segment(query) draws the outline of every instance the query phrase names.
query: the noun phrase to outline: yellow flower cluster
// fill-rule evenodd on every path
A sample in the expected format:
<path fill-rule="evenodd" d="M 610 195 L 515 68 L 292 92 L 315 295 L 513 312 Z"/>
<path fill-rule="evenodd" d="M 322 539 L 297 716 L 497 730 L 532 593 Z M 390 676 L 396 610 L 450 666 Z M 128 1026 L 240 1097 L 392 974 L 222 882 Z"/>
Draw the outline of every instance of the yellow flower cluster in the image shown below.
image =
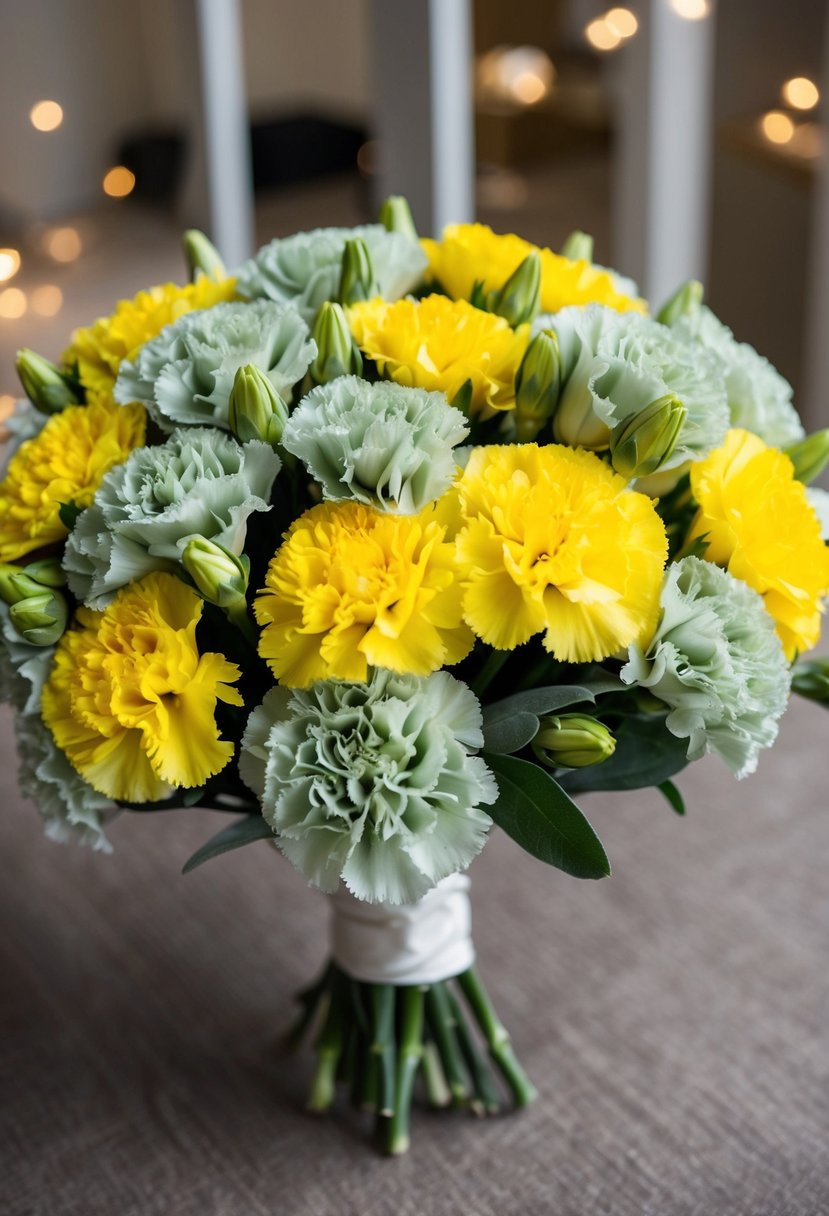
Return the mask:
<path fill-rule="evenodd" d="M 554 445 L 523 445 L 476 448 L 457 486 L 466 522 L 457 537 L 458 560 L 465 586 L 464 615 L 476 633 L 496 649 L 512 649 L 543 630 L 545 648 L 561 661 L 586 662 L 605 658 L 654 631 L 668 540 L 650 498 L 627 489 L 627 483 L 592 453 Z"/>
<path fill-rule="evenodd" d="M 114 799 L 136 802 L 162 800 L 178 787 L 197 787 L 225 767 L 234 752 L 233 744 L 220 739 L 214 716 L 217 700 L 241 706 L 241 695 L 229 686 L 239 678 L 239 669 L 219 654 L 198 652 L 195 635 L 203 604 L 198 595 L 171 574 L 152 574 L 122 590 L 101 614 L 79 608 L 76 626 L 61 637 L 42 701 L 42 714 L 57 743 L 81 775 L 98 791 Z"/>
<path fill-rule="evenodd" d="M 480 283 L 486 291 L 499 290 L 530 252 L 538 252 L 541 260 L 541 312 L 554 312 L 566 307 L 598 303 L 621 312 L 630 311 L 647 312 L 645 301 L 625 295 L 619 291 L 611 273 L 584 260 L 571 260 L 546 248 L 540 249 L 516 235 L 499 235 L 483 224 L 459 224 L 446 227 L 441 241 L 423 240 L 422 245 L 429 259 L 431 274 L 454 299 L 469 299 L 476 283 Z"/>
<path fill-rule="evenodd" d="M 122 408 L 104 395 L 85 406 L 72 406 L 49 418 L 40 432 L 21 446 L 10 462 L 5 479 L 0 484 L 0 561 L 12 561 L 40 547 L 64 539 L 68 530 L 59 517 L 61 503 L 73 503 L 79 507 L 88 506 L 108 469 L 126 459 L 130 452 L 144 443 L 146 412 L 138 403 Z"/>
<path fill-rule="evenodd" d="M 820 635 L 820 618 L 829 589 L 829 550 L 823 541 L 817 516 L 809 503 L 804 485 L 795 479 L 792 463 L 786 456 L 746 430 L 731 429 L 724 445 L 691 467 L 691 488 L 700 508 L 688 539 L 706 541 L 705 558 L 721 566 L 763 595 L 766 608 L 776 623 L 778 633 L 789 660 L 816 645 Z"/>
<path fill-rule="evenodd" d="M 62 357 L 68 367 L 77 364 L 81 383 L 90 392 L 112 391 L 122 361 L 134 358 L 141 347 L 160 333 L 163 328 L 187 312 L 209 308 L 218 303 L 235 298 L 235 279 L 230 278 L 218 281 L 204 275 L 191 284 L 180 286 L 171 283 L 153 287 L 136 295 L 133 299 L 120 301 L 113 315 L 98 319 L 92 326 L 75 330 L 69 347 Z"/>
<path fill-rule="evenodd" d="M 514 378 L 529 342 L 529 329 L 526 325 L 514 331 L 504 319 L 475 308 L 463 300 L 453 301 L 442 295 L 433 295 L 419 301 L 403 299 L 391 305 L 379 299 L 358 304 L 349 309 L 349 321 L 356 341 L 364 353 L 376 363 L 381 374 L 402 385 L 444 392 L 451 403 L 468 380 L 473 387 L 469 415 L 488 417 L 495 411 L 514 409 L 515 403 Z"/>
<path fill-rule="evenodd" d="M 462 620 L 461 589 L 455 574 L 453 537 L 453 497 L 452 493 L 415 516 L 388 515 L 353 502 L 318 505 L 296 520 L 269 566 L 265 587 L 256 601 L 256 616 L 261 627 L 260 652 L 278 678 L 289 687 L 303 687 L 328 677 L 359 681 L 367 679 L 369 665 L 415 675 L 427 675 L 464 657 L 472 646 L 473 636 Z"/>

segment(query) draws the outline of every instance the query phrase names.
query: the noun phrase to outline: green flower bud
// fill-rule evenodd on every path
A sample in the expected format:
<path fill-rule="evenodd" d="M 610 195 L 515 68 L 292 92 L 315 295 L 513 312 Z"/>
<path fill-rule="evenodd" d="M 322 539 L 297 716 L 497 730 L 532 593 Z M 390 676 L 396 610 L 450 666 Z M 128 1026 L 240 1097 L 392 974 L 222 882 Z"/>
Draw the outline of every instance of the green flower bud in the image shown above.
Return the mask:
<path fill-rule="evenodd" d="M 610 451 L 613 468 L 628 480 L 651 475 L 667 461 L 673 452 L 686 417 L 687 412 L 681 401 L 673 394 L 667 394 L 647 406 L 611 432 L 610 441 Z"/>
<path fill-rule="evenodd" d="M 561 255 L 569 260 L 593 262 L 594 241 L 592 236 L 576 229 L 569 235 L 561 249 Z"/>
<path fill-rule="evenodd" d="M 800 660 L 795 664 L 792 675 L 792 691 L 805 698 L 812 700 L 829 708 L 829 658 L 824 657 L 810 660 Z"/>
<path fill-rule="evenodd" d="M 67 602 L 59 591 L 39 588 L 38 592 L 19 599 L 10 605 L 9 618 L 14 628 L 27 643 L 36 646 L 50 646 L 55 645 L 66 629 L 69 614 Z"/>
<path fill-rule="evenodd" d="M 695 280 L 688 280 L 665 302 L 656 317 L 657 321 L 666 326 L 674 326 L 681 318 L 692 315 L 698 310 L 702 303 L 704 291 L 702 284 Z"/>
<path fill-rule="evenodd" d="M 312 335 L 317 347 L 317 355 L 308 369 L 315 384 L 324 384 L 342 375 L 361 375 L 363 366 L 362 357 L 353 339 L 343 308 L 338 303 L 324 302 L 320 308 L 314 323 Z"/>
<path fill-rule="evenodd" d="M 616 742 L 613 735 L 601 722 L 589 716 L 575 713 L 556 716 L 542 717 L 539 730 L 532 743 L 532 748 L 538 760 L 548 767 L 582 768 L 601 763 L 609 758 L 615 751 Z"/>
<path fill-rule="evenodd" d="M 43 587 L 56 588 L 63 588 L 66 584 L 66 575 L 58 558 L 46 558 L 29 563 L 25 568 L 26 575 Z"/>
<path fill-rule="evenodd" d="M 540 310 L 541 262 L 538 252 L 532 252 L 526 257 L 498 291 L 491 294 L 489 304 L 489 311 L 505 318 L 511 326 L 515 327 L 533 320 Z"/>
<path fill-rule="evenodd" d="M 25 393 L 36 409 L 45 414 L 51 414 L 60 412 L 69 405 L 78 404 L 80 400 L 68 379 L 55 364 L 29 349 L 24 348 L 18 352 L 16 359 L 17 372 Z"/>
<path fill-rule="evenodd" d="M 65 585 L 65 576 L 58 559 L 45 559 L 31 563 L 25 567 L 5 563 L 0 565 L 0 599 L 11 605 L 33 595 L 38 595 L 45 589 L 59 588 Z"/>
<path fill-rule="evenodd" d="M 360 238 L 346 240 L 342 257 L 338 299 L 344 306 L 374 298 L 380 293 L 367 244 Z"/>
<path fill-rule="evenodd" d="M 202 537 L 196 537 L 189 541 L 182 552 L 182 564 L 204 599 L 213 604 L 224 609 L 244 603 L 248 584 L 249 562 L 245 555 L 238 556 L 224 546 Z"/>
<path fill-rule="evenodd" d="M 514 415 L 517 439 L 522 443 L 534 440 L 545 423 L 552 415 L 558 402 L 561 383 L 561 362 L 557 336 L 552 331 L 541 331 L 529 344 L 515 377 L 516 403 Z"/>
<path fill-rule="evenodd" d="M 231 430 L 236 438 L 243 443 L 253 440 L 261 440 L 275 447 L 280 443 L 288 414 L 288 407 L 266 376 L 252 363 L 237 369 L 228 402 L 228 417 Z"/>
<path fill-rule="evenodd" d="M 418 235 L 407 199 L 403 196 L 391 195 L 381 205 L 378 218 L 380 223 L 388 232 L 397 232 L 414 242 L 418 242 Z"/>
<path fill-rule="evenodd" d="M 226 277 L 227 271 L 224 263 L 217 249 L 204 233 L 196 229 L 190 229 L 183 235 L 183 248 L 187 266 L 192 280 L 196 279 L 199 273 L 218 280 Z"/>
<path fill-rule="evenodd" d="M 829 427 L 810 435 L 805 439 L 784 449 L 785 454 L 793 461 L 795 478 L 801 482 L 808 485 L 818 477 L 829 463 Z"/>

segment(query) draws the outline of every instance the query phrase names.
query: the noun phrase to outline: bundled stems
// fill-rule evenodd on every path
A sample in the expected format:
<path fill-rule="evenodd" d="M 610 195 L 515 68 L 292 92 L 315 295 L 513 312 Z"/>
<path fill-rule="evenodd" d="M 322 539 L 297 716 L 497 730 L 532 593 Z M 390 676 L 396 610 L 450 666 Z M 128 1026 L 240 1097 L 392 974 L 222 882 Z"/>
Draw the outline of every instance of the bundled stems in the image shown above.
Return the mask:
<path fill-rule="evenodd" d="M 316 1025 L 322 1025 L 315 1042 L 316 1062 L 307 1105 L 309 1110 L 322 1113 L 334 1103 L 338 1081 L 347 1086 L 353 1106 L 374 1114 L 376 1137 L 384 1152 L 397 1156 L 409 1148 L 411 1108 L 419 1076 L 429 1105 L 437 1109 L 453 1105 L 481 1116 L 497 1114 L 507 1104 L 499 1086 L 499 1077 L 517 1107 L 527 1106 L 537 1094 L 514 1055 L 508 1036 L 474 968 L 453 979 L 426 985 L 395 986 L 354 981 L 331 963 L 319 979 L 299 996 L 303 1009 L 287 1041 L 293 1047 Z"/>

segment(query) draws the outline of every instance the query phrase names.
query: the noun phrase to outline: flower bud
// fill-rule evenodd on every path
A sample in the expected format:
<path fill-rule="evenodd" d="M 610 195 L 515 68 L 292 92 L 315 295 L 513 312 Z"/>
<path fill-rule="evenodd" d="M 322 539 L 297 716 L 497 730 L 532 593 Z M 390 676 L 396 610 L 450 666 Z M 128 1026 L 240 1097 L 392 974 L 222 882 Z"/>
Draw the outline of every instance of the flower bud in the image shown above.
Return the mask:
<path fill-rule="evenodd" d="M 672 326 L 684 316 L 689 316 L 696 312 L 702 303 L 704 290 L 702 284 L 695 280 L 688 280 L 665 302 L 656 317 L 657 321 L 667 326 Z"/>
<path fill-rule="evenodd" d="M 488 310 L 506 319 L 511 326 L 515 327 L 533 320 L 540 310 L 541 263 L 539 253 L 534 251 L 526 257 L 498 291 L 491 293 Z"/>
<path fill-rule="evenodd" d="M 341 272 L 338 294 L 338 301 L 346 306 L 362 301 L 371 299 L 380 294 L 379 287 L 375 278 L 370 254 L 366 243 L 360 238 L 346 240 L 342 257 Z"/>
<path fill-rule="evenodd" d="M 545 423 L 552 415 L 558 402 L 561 380 L 561 366 L 558 339 L 553 331 L 541 331 L 529 344 L 515 377 L 516 403 L 514 415 L 517 437 L 520 443 L 534 440 Z"/>
<path fill-rule="evenodd" d="M 601 763 L 609 758 L 615 751 L 616 742 L 611 732 L 598 720 L 586 715 L 573 713 L 541 718 L 539 730 L 532 742 L 532 748 L 538 760 L 548 767 L 582 768 Z"/>
<path fill-rule="evenodd" d="M 196 229 L 191 229 L 185 232 L 183 239 L 183 248 L 187 266 L 192 280 L 196 279 L 200 273 L 217 280 L 225 278 L 227 273 L 224 263 L 217 249 L 204 233 Z"/>
<path fill-rule="evenodd" d="M 792 691 L 803 697 L 829 707 L 829 658 L 824 657 L 810 660 L 800 660 L 795 664 L 792 675 Z"/>
<path fill-rule="evenodd" d="M 790 458 L 794 466 L 794 475 L 797 480 L 807 485 L 816 479 L 823 471 L 829 462 L 829 428 L 810 434 L 806 439 L 784 449 L 785 454 Z"/>
<path fill-rule="evenodd" d="M 317 355 L 308 370 L 315 384 L 324 384 L 342 375 L 360 375 L 363 367 L 362 357 L 353 339 L 343 308 L 338 303 L 324 302 L 317 314 L 313 327 L 312 336 L 317 346 Z"/>
<path fill-rule="evenodd" d="M 238 440 L 243 443 L 253 440 L 261 440 L 275 447 L 280 443 L 288 414 L 287 405 L 264 374 L 255 365 L 249 364 L 237 370 L 228 401 L 228 414 L 230 429 Z"/>
<path fill-rule="evenodd" d="M 188 542 L 182 553 L 182 565 L 193 581 L 197 589 L 205 600 L 225 610 L 240 607 L 246 609 L 245 598 L 248 584 L 249 562 L 245 555 L 238 556 L 224 546 L 203 537 L 195 537 Z"/>
<path fill-rule="evenodd" d="M 13 626 L 23 640 L 34 646 L 50 646 L 55 645 L 66 629 L 69 614 L 67 602 L 62 594 L 56 590 L 39 588 L 38 592 L 19 599 L 10 606 L 9 617 Z"/>
<path fill-rule="evenodd" d="M 36 409 L 45 414 L 58 413 L 68 406 L 79 403 L 79 398 L 68 379 L 56 365 L 29 349 L 24 348 L 18 352 L 16 359 L 17 372 L 25 393 Z"/>
<path fill-rule="evenodd" d="M 575 230 L 569 235 L 561 249 L 561 256 L 574 261 L 582 261 L 592 262 L 593 257 L 594 243 L 593 237 L 579 230 Z"/>
<path fill-rule="evenodd" d="M 39 594 L 45 589 L 55 589 L 65 586 L 66 579 L 58 559 L 51 558 L 33 562 L 25 567 L 4 563 L 0 565 L 0 599 L 11 605 L 30 596 Z"/>
<path fill-rule="evenodd" d="M 613 468 L 622 476 L 629 480 L 650 475 L 662 467 L 672 454 L 686 417 L 687 412 L 681 401 L 672 394 L 665 394 L 612 430 L 610 438 L 610 451 Z"/>
<path fill-rule="evenodd" d="M 418 241 L 418 235 L 407 199 L 403 196 L 397 195 L 391 195 L 382 203 L 379 213 L 379 223 L 390 232 L 397 232 L 414 242 Z"/>

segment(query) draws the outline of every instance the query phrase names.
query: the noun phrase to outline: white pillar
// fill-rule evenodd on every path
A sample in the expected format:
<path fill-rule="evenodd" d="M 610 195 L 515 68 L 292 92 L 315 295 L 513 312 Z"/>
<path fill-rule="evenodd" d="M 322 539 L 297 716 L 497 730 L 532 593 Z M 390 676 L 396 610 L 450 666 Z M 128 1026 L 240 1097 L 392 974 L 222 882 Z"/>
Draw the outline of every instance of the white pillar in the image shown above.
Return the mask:
<path fill-rule="evenodd" d="M 684 279 L 706 277 L 709 244 L 714 34 L 714 11 L 697 21 L 679 16 L 670 0 L 646 0 L 636 9 L 641 22 L 638 33 L 619 54 L 618 105 L 619 122 L 614 170 L 616 204 L 614 266 L 637 279 L 641 289 L 654 305 L 662 302 Z"/>
<path fill-rule="evenodd" d="M 829 426 L 829 392 L 827 372 L 827 341 L 829 337 L 829 152 L 825 148 L 819 164 L 812 200 L 811 240 L 807 265 L 808 303 L 806 316 L 805 393 L 799 407 L 808 431 Z M 829 23 L 827 21 L 824 42 L 821 86 L 821 110 L 825 126 L 829 110 Z"/>
<path fill-rule="evenodd" d="M 229 267 L 235 267 L 251 254 L 253 247 L 253 190 L 243 56 L 240 0 L 197 0 L 201 87 L 204 115 L 204 134 L 211 238 Z"/>
<path fill-rule="evenodd" d="M 374 130 L 380 145 L 377 201 L 394 192 L 408 197 L 419 231 L 437 236 L 446 224 L 474 219 L 474 159 L 471 20 L 469 0 L 374 0 L 372 10 L 374 97 Z"/>

